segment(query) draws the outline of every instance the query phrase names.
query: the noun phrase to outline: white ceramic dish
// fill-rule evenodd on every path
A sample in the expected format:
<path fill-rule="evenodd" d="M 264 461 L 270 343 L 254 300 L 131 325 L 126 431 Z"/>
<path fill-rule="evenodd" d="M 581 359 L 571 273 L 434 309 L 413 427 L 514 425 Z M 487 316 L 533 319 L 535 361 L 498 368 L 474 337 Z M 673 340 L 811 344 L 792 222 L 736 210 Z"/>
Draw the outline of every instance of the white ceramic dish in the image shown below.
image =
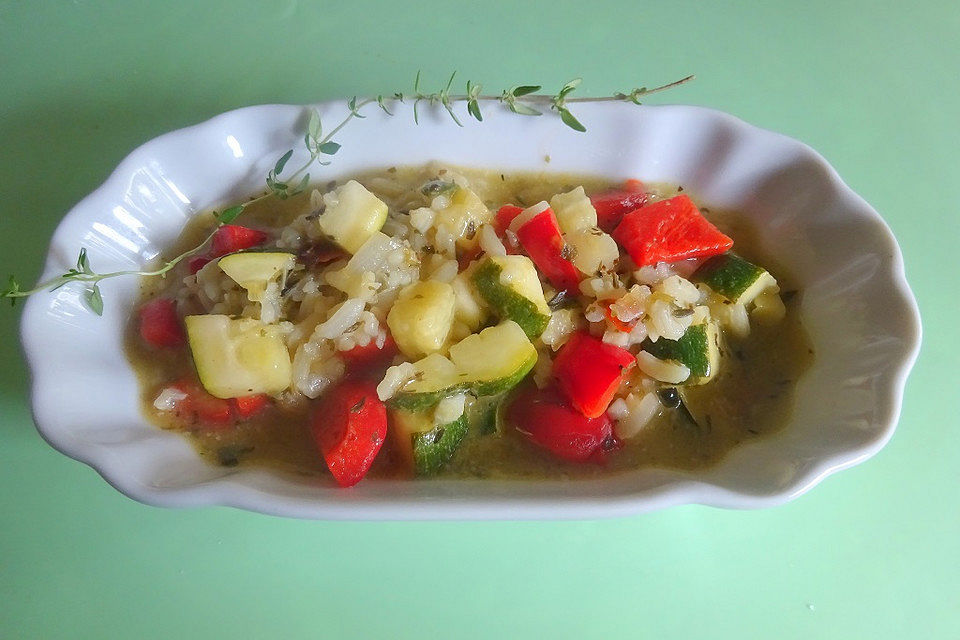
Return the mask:
<path fill-rule="evenodd" d="M 436 159 L 468 166 L 580 172 L 682 184 L 709 206 L 735 209 L 764 225 L 763 247 L 789 268 L 803 290 L 802 314 L 817 353 L 813 367 L 800 379 L 793 422 L 778 435 L 740 446 L 718 466 L 694 473 L 648 469 L 590 481 L 365 481 L 351 490 L 262 470 L 217 468 L 202 461 L 183 437 L 151 426 L 139 415 L 137 383 L 122 350 L 122 331 L 137 292 L 137 278 L 118 278 L 102 283 L 106 309 L 102 319 L 85 310 L 73 285 L 28 299 L 22 322 L 22 340 L 33 377 L 32 402 L 37 428 L 54 448 L 95 468 L 115 488 L 144 503 L 174 507 L 224 505 L 292 517 L 374 519 L 586 518 L 636 513 L 688 502 L 741 509 L 775 505 L 798 496 L 830 474 L 868 459 L 889 440 L 897 423 L 905 380 L 920 347 L 919 309 L 906 283 L 900 249 L 878 213 L 846 186 L 823 158 L 801 143 L 712 110 L 683 106 L 638 107 L 626 104 L 592 104 L 576 110 L 590 133 L 577 134 L 552 117 L 528 118 L 488 106 L 483 124 L 468 120 L 461 129 L 440 113 L 427 114 L 417 127 L 408 113 L 390 118 L 373 107 L 336 137 L 343 145 L 333 164 L 314 175 L 323 180 L 371 167 L 421 163 Z M 154 139 L 130 154 L 101 187 L 75 206 L 55 232 L 43 277 L 48 277 L 71 267 L 80 246 L 86 247 L 97 271 L 138 268 L 157 256 L 193 214 L 260 191 L 264 176 L 280 153 L 300 145 L 307 111 L 301 106 L 272 105 L 244 108 Z M 319 105 L 325 123 L 336 123 L 348 112 L 343 102 Z"/>

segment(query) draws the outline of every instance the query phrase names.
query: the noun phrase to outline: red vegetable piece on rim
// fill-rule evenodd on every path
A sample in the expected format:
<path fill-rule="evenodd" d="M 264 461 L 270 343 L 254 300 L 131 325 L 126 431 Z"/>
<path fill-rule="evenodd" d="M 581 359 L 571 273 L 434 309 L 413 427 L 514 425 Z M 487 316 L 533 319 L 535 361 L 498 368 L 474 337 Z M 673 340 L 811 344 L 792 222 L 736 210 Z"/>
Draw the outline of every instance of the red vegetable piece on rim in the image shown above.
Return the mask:
<path fill-rule="evenodd" d="M 530 219 L 517 229 L 517 236 L 521 245 L 536 266 L 558 291 L 577 291 L 580 278 L 577 269 L 563 254 L 565 244 L 555 215 L 551 208 L 547 208 Z"/>
<path fill-rule="evenodd" d="M 387 423 L 386 407 L 376 394 L 376 382 L 353 380 L 348 379 L 326 392 L 312 414 L 311 427 L 314 438 L 326 462 L 338 485 L 345 487 L 353 486 L 363 478 L 372 464 L 386 437 Z"/>
<path fill-rule="evenodd" d="M 179 317 L 176 310 L 176 304 L 174 300 L 167 298 L 157 298 L 143 305 L 139 312 L 139 329 L 142 339 L 151 346 L 161 348 L 178 347 L 185 343 L 185 334 Z"/>
<path fill-rule="evenodd" d="M 649 196 L 640 180 L 631 180 L 626 181 L 623 189 L 613 190 L 591 196 L 591 201 L 597 214 L 598 225 L 604 232 L 611 233 L 621 221 L 624 215 L 645 205 Z"/>
<path fill-rule="evenodd" d="M 733 247 L 733 240 L 721 232 L 704 217 L 690 198 L 684 194 L 650 204 L 627 214 L 613 232 L 613 237 L 628 253 L 637 266 L 653 265 L 659 262 L 674 262 L 691 258 L 706 257 L 723 253 Z"/>
<path fill-rule="evenodd" d="M 211 245 L 211 258 L 217 258 L 232 253 L 257 246 L 265 242 L 268 236 L 265 232 L 238 225 L 222 225 L 214 234 Z"/>
<path fill-rule="evenodd" d="M 611 419 L 604 414 L 595 418 L 589 418 L 574 409 L 559 390 L 552 386 L 540 390 L 531 385 L 520 392 L 508 409 L 507 417 L 530 441 L 563 459 L 579 462 L 595 459 L 605 451 L 616 447 L 616 441 L 613 435 Z"/>
<path fill-rule="evenodd" d="M 553 363 L 552 371 L 560 388 L 569 400 L 572 406 L 589 419 L 603 416 L 626 374 L 636 363 L 634 356 L 628 350 L 607 343 L 585 332 L 579 332 L 574 334 L 560 350 Z"/>

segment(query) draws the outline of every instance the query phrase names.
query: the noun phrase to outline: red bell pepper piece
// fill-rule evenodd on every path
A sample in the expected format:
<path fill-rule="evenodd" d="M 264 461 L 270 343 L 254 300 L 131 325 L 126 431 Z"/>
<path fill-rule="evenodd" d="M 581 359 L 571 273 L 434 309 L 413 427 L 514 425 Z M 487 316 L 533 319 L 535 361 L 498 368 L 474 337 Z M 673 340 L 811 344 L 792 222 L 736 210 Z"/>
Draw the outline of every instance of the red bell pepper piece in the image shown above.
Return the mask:
<path fill-rule="evenodd" d="M 613 232 L 612 236 L 628 253 L 637 266 L 651 265 L 661 262 L 674 262 L 691 258 L 705 257 L 723 253 L 733 247 L 733 240 L 721 232 L 704 217 L 690 198 L 684 194 L 669 199 L 656 202 L 626 214 L 621 222 Z"/>
<path fill-rule="evenodd" d="M 338 485 L 345 487 L 353 486 L 365 476 L 382 446 L 387 433 L 387 417 L 385 404 L 377 397 L 375 382 L 348 379 L 326 392 L 313 412 L 311 423 L 313 436 L 326 462 Z"/>
<path fill-rule="evenodd" d="M 211 262 L 212 258 L 205 256 L 195 256 L 188 261 L 188 268 L 191 275 L 195 274 L 210 262 Z"/>
<path fill-rule="evenodd" d="M 516 217 L 521 214 L 524 208 L 513 205 L 503 205 L 498 211 L 495 217 L 494 226 L 499 235 L 503 235 L 505 231 Z"/>
<path fill-rule="evenodd" d="M 211 247 L 207 254 L 192 257 L 187 263 L 190 274 L 195 274 L 207 264 L 217 258 L 239 251 L 257 246 L 265 242 L 268 236 L 265 232 L 238 225 L 224 225 L 216 230 L 211 241 Z"/>
<path fill-rule="evenodd" d="M 187 426 L 198 424 L 208 429 L 221 430 L 229 428 L 238 421 L 245 420 L 265 410 L 272 401 L 265 393 L 227 399 L 217 398 L 206 391 L 201 384 L 191 377 L 186 377 L 172 383 L 170 387 L 186 395 L 175 403 L 173 413 Z"/>
<path fill-rule="evenodd" d="M 394 340 L 391 335 L 387 334 L 382 347 L 377 347 L 375 340 L 371 340 L 366 346 L 357 346 L 347 351 L 340 352 L 339 356 L 345 362 L 348 376 L 357 376 L 381 378 L 391 364 L 394 358 L 398 353 L 398 349 Z"/>
<path fill-rule="evenodd" d="M 234 398 L 230 399 L 230 403 L 234 412 L 239 418 L 244 419 L 254 416 L 264 410 L 270 403 L 270 397 L 265 394 L 252 395 Z"/>
<path fill-rule="evenodd" d="M 142 339 L 151 346 L 160 348 L 175 347 L 181 346 L 185 341 L 185 334 L 176 310 L 176 304 L 174 300 L 167 298 L 156 298 L 142 306 L 139 312 L 139 329 Z"/>
<path fill-rule="evenodd" d="M 533 443 L 549 451 L 562 459 L 579 462 L 595 459 L 605 451 L 614 448 L 616 444 L 611 421 L 605 413 L 596 418 L 588 418 L 573 408 L 560 391 L 554 385 L 540 390 L 531 385 L 520 392 L 508 408 L 507 419 Z"/>
<path fill-rule="evenodd" d="M 232 253 L 257 246 L 265 242 L 268 236 L 265 232 L 238 225 L 223 225 L 215 232 L 211 244 L 210 257 L 217 258 Z"/>
<path fill-rule="evenodd" d="M 170 385 L 183 393 L 187 396 L 177 402 L 174 412 L 180 418 L 188 422 L 196 422 L 205 426 L 222 429 L 230 425 L 233 419 L 231 404 L 228 400 L 218 398 L 210 394 L 198 383 L 191 379 L 187 378 Z"/>
<path fill-rule="evenodd" d="M 598 226 L 604 231 L 608 233 L 612 232 L 620 222 L 625 214 L 644 206 L 649 196 L 640 180 L 627 180 L 623 189 L 612 190 L 591 196 L 591 201 L 597 214 Z"/>
<path fill-rule="evenodd" d="M 517 236 L 521 246 L 539 270 L 558 291 L 578 291 L 580 277 L 578 271 L 571 261 L 564 257 L 563 253 L 565 245 L 556 217 L 552 209 L 548 208 L 526 222 L 517 229 Z"/>
<path fill-rule="evenodd" d="M 575 408 L 588 418 L 596 418 L 604 415 L 627 372 L 636 364 L 634 356 L 628 350 L 607 343 L 585 332 L 576 332 L 559 351 L 553 363 L 552 372 L 562 390 Z"/>

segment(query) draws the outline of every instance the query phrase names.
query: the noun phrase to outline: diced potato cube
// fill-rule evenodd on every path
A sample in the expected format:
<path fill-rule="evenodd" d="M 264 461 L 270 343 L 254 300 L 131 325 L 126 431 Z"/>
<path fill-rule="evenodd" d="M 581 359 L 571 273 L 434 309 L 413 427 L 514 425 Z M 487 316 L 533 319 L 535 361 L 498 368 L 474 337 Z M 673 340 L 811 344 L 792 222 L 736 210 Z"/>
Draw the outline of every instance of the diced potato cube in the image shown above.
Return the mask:
<path fill-rule="evenodd" d="M 443 349 L 454 321 L 456 298 L 454 290 L 450 284 L 437 281 L 419 281 L 403 289 L 387 316 L 387 324 L 400 350 L 409 358 L 420 358 Z"/>
<path fill-rule="evenodd" d="M 596 227 L 598 222 L 597 214 L 589 198 L 585 193 L 584 188 L 581 186 L 569 192 L 555 195 L 551 199 L 550 204 L 557 218 L 558 223 L 563 233 L 570 233 L 585 228 Z"/>
<path fill-rule="evenodd" d="M 472 190 L 462 187 L 457 187 L 449 197 L 449 205 L 439 211 L 434 226 L 439 227 L 443 225 L 457 240 L 457 244 L 463 247 L 473 247 L 477 240 L 475 235 L 482 225 L 491 221 L 493 217 L 492 213 L 478 196 Z"/>
<path fill-rule="evenodd" d="M 352 180 L 323 196 L 325 210 L 317 220 L 321 230 L 343 248 L 351 253 L 355 253 L 368 239 L 380 230 L 386 220 L 388 211 L 387 205 L 380 200 L 359 183 Z"/>
<path fill-rule="evenodd" d="M 594 275 L 599 270 L 613 270 L 619 257 L 619 249 L 614 239 L 608 234 L 596 227 L 586 227 L 565 235 L 565 240 L 574 250 L 573 263 L 583 274 Z"/>

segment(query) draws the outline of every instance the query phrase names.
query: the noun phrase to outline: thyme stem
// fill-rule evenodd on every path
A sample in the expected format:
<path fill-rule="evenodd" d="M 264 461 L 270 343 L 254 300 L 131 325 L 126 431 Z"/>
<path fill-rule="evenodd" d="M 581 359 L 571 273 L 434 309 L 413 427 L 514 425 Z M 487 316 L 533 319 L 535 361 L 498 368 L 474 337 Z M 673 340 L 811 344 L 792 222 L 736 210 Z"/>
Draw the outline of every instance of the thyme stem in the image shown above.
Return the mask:
<path fill-rule="evenodd" d="M 467 113 L 482 122 L 479 102 L 499 102 L 518 115 L 537 116 L 543 113 L 528 105 L 545 105 L 558 114 L 565 125 L 577 131 L 587 131 L 566 106 L 577 103 L 625 101 L 640 104 L 639 98 L 679 86 L 694 79 L 693 75 L 649 89 L 642 87 L 629 92 L 599 97 L 569 97 L 580 84 L 580 78 L 568 82 L 554 95 L 539 93 L 541 86 L 525 85 L 506 90 L 499 95 L 480 94 L 481 86 L 468 81 L 465 94 L 449 94 L 456 74 L 452 74 L 443 89 L 434 93 L 424 93 L 420 88 L 420 75 L 418 71 L 411 95 L 400 92 L 386 98 L 381 94 L 375 98 L 351 99 L 348 104 L 350 112 L 332 129 L 323 136 L 319 113 L 312 111 L 304 143 L 310 155 L 305 163 L 282 180 L 278 178 L 294 150 L 284 154 L 267 176 L 267 190 L 259 196 L 215 214 L 220 227 L 233 221 L 249 206 L 272 197 L 284 199 L 302 192 L 308 186 L 310 176 L 307 172 L 314 163 L 325 165 L 330 162 L 321 160 L 321 156 L 332 156 L 341 146 L 331 140 L 353 119 L 366 117 L 359 112 L 366 106 L 374 102 L 391 117 L 394 113 L 387 108 L 385 101 L 392 101 L 393 106 L 411 100 L 414 119 L 418 123 L 418 106 L 421 101 L 442 106 L 458 126 L 463 126 L 452 107 L 453 103 L 467 102 Z M 116 277 L 137 275 L 143 277 L 164 276 L 183 260 L 200 252 L 217 235 L 216 229 L 197 246 L 173 258 L 152 270 L 125 270 L 98 274 L 91 269 L 85 249 L 81 249 L 76 267 L 63 274 L 39 283 L 31 289 L 21 289 L 18 281 L 12 275 L 0 297 L 15 301 L 42 291 L 56 289 L 70 282 L 86 282 L 85 300 L 94 313 L 102 314 L 103 300 L 98 286 L 101 281 Z"/>
<path fill-rule="evenodd" d="M 4 297 L 11 298 L 23 298 L 42 291 L 56 289 L 69 282 L 87 282 L 96 284 L 105 279 L 130 275 L 138 275 L 143 277 L 160 276 L 167 273 L 183 260 L 199 252 L 213 237 L 216 231 L 210 234 L 197 246 L 171 259 L 155 270 L 146 271 L 138 270 L 126 270 L 104 273 L 70 273 L 57 276 L 36 285 L 33 289 L 4 292 Z"/>
<path fill-rule="evenodd" d="M 582 103 L 623 101 L 631 94 L 619 94 L 611 96 L 591 97 L 580 97 L 566 98 L 566 103 Z M 645 96 L 664 91 L 687 83 L 695 79 L 696 75 L 689 75 L 681 79 L 649 89 L 643 89 L 641 95 Z M 502 95 L 479 95 L 472 98 L 467 95 L 449 95 L 448 100 L 460 102 L 472 99 L 483 101 L 502 101 Z M 516 99 L 537 104 L 552 104 L 554 96 L 543 94 L 530 94 Z M 433 94 L 416 93 L 402 96 L 406 99 L 430 100 Z M 363 104 L 372 101 L 367 99 Z"/>

